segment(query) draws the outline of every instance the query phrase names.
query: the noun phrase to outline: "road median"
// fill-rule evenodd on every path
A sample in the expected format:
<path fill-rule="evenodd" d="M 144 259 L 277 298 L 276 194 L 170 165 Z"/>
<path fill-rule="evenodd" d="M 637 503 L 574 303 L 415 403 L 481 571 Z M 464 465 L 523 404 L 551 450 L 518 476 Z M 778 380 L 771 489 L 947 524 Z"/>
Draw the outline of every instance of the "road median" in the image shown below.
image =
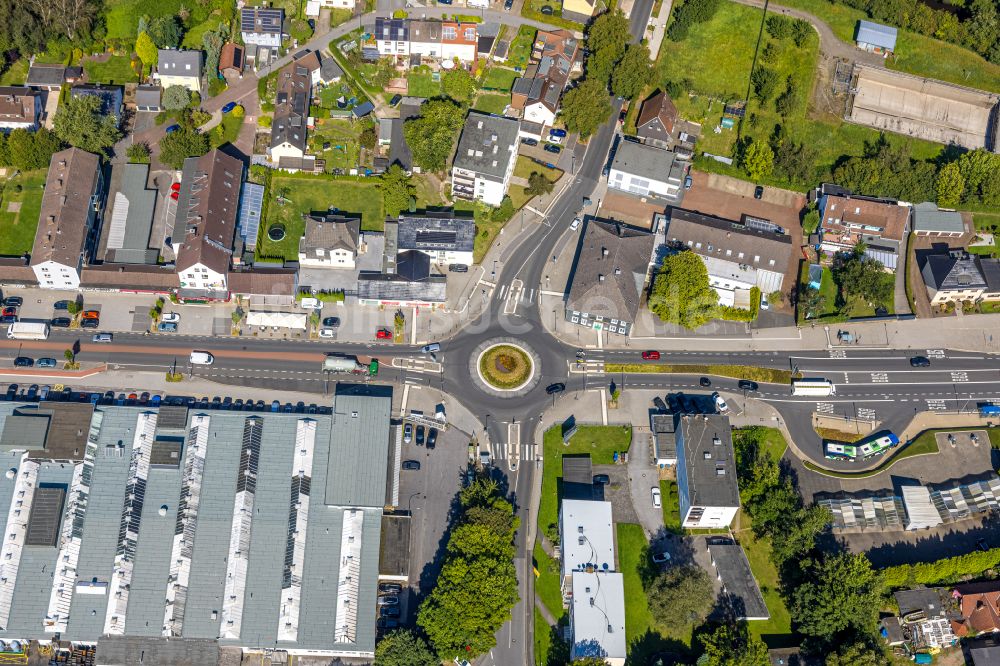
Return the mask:
<path fill-rule="evenodd" d="M 623 364 L 606 363 L 605 368 L 606 373 L 660 373 L 702 375 L 710 375 L 755 381 L 760 383 L 789 384 L 792 378 L 792 373 L 788 370 L 739 365 L 662 364 L 643 363 Z"/>

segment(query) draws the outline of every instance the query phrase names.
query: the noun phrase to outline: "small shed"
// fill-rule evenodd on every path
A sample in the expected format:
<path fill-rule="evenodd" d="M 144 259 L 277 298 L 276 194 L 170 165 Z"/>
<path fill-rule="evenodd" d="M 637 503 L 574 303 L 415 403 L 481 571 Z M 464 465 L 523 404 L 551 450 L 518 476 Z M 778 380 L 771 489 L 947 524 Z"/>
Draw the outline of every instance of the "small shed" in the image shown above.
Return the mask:
<path fill-rule="evenodd" d="M 932 202 L 925 202 L 914 205 L 913 210 L 913 232 L 918 236 L 950 237 L 957 238 L 963 236 L 966 232 L 966 226 L 961 214 L 956 211 L 941 210 Z"/>
<path fill-rule="evenodd" d="M 135 103 L 138 111 L 160 112 L 161 108 L 161 88 L 157 85 L 139 85 L 136 90 L 135 97 Z"/>
<path fill-rule="evenodd" d="M 245 63 L 245 52 L 243 47 L 231 42 L 225 44 L 220 54 L 219 65 L 219 72 L 224 76 L 241 76 Z"/>
<path fill-rule="evenodd" d="M 894 52 L 898 33 L 897 28 L 863 20 L 859 20 L 856 35 L 856 43 L 858 47 L 872 53 L 881 54 L 886 56 Z"/>
<path fill-rule="evenodd" d="M 359 119 L 371 113 L 374 109 L 374 105 L 370 101 L 366 101 L 352 108 L 352 114 L 354 118 Z"/>
<path fill-rule="evenodd" d="M 388 146 L 392 143 L 393 119 L 387 118 L 379 118 L 378 141 L 379 145 Z"/>

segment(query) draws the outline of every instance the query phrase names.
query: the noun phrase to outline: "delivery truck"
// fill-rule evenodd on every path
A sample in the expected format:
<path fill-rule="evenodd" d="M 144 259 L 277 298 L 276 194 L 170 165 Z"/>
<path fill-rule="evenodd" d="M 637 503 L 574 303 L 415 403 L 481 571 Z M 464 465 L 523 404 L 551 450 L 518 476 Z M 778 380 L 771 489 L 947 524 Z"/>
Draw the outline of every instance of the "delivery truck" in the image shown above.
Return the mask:
<path fill-rule="evenodd" d="M 374 358 L 366 360 L 359 360 L 357 356 L 342 354 L 328 354 L 325 358 L 323 363 L 322 370 L 326 372 L 338 374 L 347 374 L 366 375 L 370 377 L 375 377 L 378 372 L 378 360 Z"/>
<path fill-rule="evenodd" d="M 10 339 L 27 340 L 44 340 L 48 338 L 50 332 L 50 328 L 48 324 L 43 322 L 14 322 L 8 327 L 7 336 Z"/>

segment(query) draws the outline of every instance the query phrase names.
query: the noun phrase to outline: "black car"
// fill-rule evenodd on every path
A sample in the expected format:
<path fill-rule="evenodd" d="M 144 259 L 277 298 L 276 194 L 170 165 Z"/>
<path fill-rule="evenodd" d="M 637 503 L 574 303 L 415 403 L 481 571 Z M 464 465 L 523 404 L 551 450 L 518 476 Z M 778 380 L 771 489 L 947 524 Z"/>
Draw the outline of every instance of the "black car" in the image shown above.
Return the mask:
<path fill-rule="evenodd" d="M 528 146 L 536 146 L 538 145 L 538 141 L 536 139 L 530 138 L 523 138 L 520 142 Z"/>
<path fill-rule="evenodd" d="M 547 144 L 544 146 L 544 150 L 551 153 L 556 154 L 560 153 L 562 149 L 557 145 L 551 144 Z"/>
<path fill-rule="evenodd" d="M 332 328 L 339 327 L 341 323 L 339 317 L 327 317 L 322 320 L 322 325 L 325 327 L 330 327 Z"/>
<path fill-rule="evenodd" d="M 610 482 L 609 476 L 606 474 L 598 474 L 593 477 L 593 483 L 602 485 L 607 484 Z"/>
<path fill-rule="evenodd" d="M 655 396 L 652 401 L 657 410 L 664 412 L 668 412 L 669 410 L 667 406 L 664 402 L 659 396 Z"/>
<path fill-rule="evenodd" d="M 412 470 L 416 471 L 420 470 L 420 462 L 415 460 L 407 460 L 402 463 L 402 469 L 407 470 Z"/>
<path fill-rule="evenodd" d="M 758 383 L 748 380 L 739 380 L 738 385 L 738 389 L 746 391 L 758 391 Z"/>
<path fill-rule="evenodd" d="M 377 624 L 377 628 L 382 631 L 390 629 L 394 629 L 398 627 L 398 622 L 396 619 L 383 617 L 378 619 Z"/>
<path fill-rule="evenodd" d="M 921 356 L 916 356 L 909 359 L 911 367 L 930 367 L 930 361 L 927 357 Z"/>
<path fill-rule="evenodd" d="M 458 272 L 463 273 L 468 272 L 469 268 L 467 264 L 449 264 L 449 272 Z"/>
<path fill-rule="evenodd" d="M 707 387 L 711 386 L 711 381 L 709 378 L 705 377 L 701 377 L 699 381 L 699 385 L 703 387 Z"/>
<path fill-rule="evenodd" d="M 99 319 L 90 318 L 88 319 L 82 319 L 80 322 L 80 328 L 93 328 L 95 329 L 99 327 L 100 323 Z"/>
<path fill-rule="evenodd" d="M 50 320 L 50 326 L 60 328 L 69 328 L 72 322 L 72 319 L 68 317 L 57 317 Z"/>
<path fill-rule="evenodd" d="M 557 394 L 563 392 L 566 387 L 564 383 L 553 383 L 546 387 L 546 393 L 549 395 Z"/>
<path fill-rule="evenodd" d="M 416 429 L 416 445 L 420 446 L 424 445 L 425 439 L 425 427 L 422 425 L 418 425 Z"/>
<path fill-rule="evenodd" d="M 554 11 L 552 7 L 548 5 L 544 5 L 540 10 L 541 13 L 545 15 L 552 15 Z"/>
<path fill-rule="evenodd" d="M 6 394 L 6 400 L 12 400 L 16 397 L 18 389 L 18 384 L 9 384 Z"/>
<path fill-rule="evenodd" d="M 53 310 L 61 310 L 63 311 L 68 310 L 70 305 L 74 301 L 65 300 L 56 301 L 53 305 Z"/>
<path fill-rule="evenodd" d="M 426 445 L 428 449 L 434 449 L 436 445 L 437 435 L 438 437 L 438 432 L 436 428 L 430 428 L 428 434 L 427 441 Z"/>
<path fill-rule="evenodd" d="M 505 0 L 503 7 L 505 11 L 510 11 L 512 8 L 513 4 L 513 0 Z"/>
<path fill-rule="evenodd" d="M 760 200 L 762 197 L 764 190 L 763 186 L 756 186 L 754 192 L 754 197 L 755 199 Z"/>
<path fill-rule="evenodd" d="M 9 324 L 16 323 L 18 320 L 17 316 L 13 315 L 5 315 L 0 317 L 0 324 Z"/>
<path fill-rule="evenodd" d="M 378 593 L 399 594 L 402 592 L 402 585 L 395 583 L 381 583 L 378 587 Z"/>
<path fill-rule="evenodd" d="M 399 618 L 401 614 L 400 607 L 397 605 L 388 606 L 384 605 L 380 607 L 379 612 L 380 616 L 384 618 Z"/>
<path fill-rule="evenodd" d="M 23 305 L 23 298 L 18 296 L 11 296 L 4 299 L 3 304 L 6 307 L 19 307 Z"/>
<path fill-rule="evenodd" d="M 391 98 L 389 102 L 390 106 L 394 107 L 400 103 L 402 99 L 402 95 L 396 94 Z"/>
<path fill-rule="evenodd" d="M 14 367 L 31 367 L 34 365 L 34 361 L 31 357 L 19 356 L 14 359 Z"/>

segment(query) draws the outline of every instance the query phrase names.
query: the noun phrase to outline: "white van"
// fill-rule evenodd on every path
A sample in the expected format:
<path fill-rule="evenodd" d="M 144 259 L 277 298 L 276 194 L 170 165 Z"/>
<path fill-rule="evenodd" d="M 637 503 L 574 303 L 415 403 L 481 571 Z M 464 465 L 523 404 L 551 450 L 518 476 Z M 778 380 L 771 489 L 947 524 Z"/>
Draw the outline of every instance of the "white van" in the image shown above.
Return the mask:
<path fill-rule="evenodd" d="M 214 361 L 214 357 L 209 352 L 196 351 L 192 351 L 189 360 L 191 364 L 206 365 L 212 365 Z"/>

